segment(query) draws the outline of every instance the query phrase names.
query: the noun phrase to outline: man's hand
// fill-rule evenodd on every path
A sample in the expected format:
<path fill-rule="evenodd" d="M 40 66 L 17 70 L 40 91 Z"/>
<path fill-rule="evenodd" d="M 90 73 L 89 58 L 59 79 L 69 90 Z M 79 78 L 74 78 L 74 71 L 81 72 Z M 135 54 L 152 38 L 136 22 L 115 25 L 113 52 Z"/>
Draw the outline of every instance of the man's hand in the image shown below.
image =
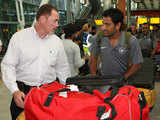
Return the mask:
<path fill-rule="evenodd" d="M 86 56 L 81 57 L 85 60 L 89 60 L 89 58 L 90 57 Z"/>
<path fill-rule="evenodd" d="M 13 93 L 14 100 L 17 106 L 21 108 L 24 108 L 24 100 L 25 94 L 24 93 L 20 91 L 17 91 Z"/>

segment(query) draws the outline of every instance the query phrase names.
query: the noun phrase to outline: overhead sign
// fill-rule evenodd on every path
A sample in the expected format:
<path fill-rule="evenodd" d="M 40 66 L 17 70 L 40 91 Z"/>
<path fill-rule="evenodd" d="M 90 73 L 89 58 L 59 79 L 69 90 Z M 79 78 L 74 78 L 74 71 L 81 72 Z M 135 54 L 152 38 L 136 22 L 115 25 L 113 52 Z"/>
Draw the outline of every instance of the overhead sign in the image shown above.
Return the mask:
<path fill-rule="evenodd" d="M 138 18 L 137 23 L 140 24 L 147 23 L 147 18 Z"/>
<path fill-rule="evenodd" d="M 95 20 L 96 25 L 103 25 L 103 24 L 102 20 Z"/>
<path fill-rule="evenodd" d="M 156 17 L 158 18 L 150 18 L 150 24 L 159 24 L 160 22 L 160 18 Z"/>

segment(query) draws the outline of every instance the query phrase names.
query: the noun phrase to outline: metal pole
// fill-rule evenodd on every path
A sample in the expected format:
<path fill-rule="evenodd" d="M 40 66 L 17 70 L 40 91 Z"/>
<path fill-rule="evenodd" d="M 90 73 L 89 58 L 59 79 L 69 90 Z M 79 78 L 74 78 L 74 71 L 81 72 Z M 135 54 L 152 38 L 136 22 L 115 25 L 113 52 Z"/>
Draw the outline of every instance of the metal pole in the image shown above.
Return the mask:
<path fill-rule="evenodd" d="M 20 25 L 20 28 L 23 29 L 24 29 L 25 23 L 24 13 L 23 8 L 23 1 L 21 0 L 15 0 L 16 8 L 17 14 L 17 18 Z"/>
<path fill-rule="evenodd" d="M 15 0 L 16 7 L 17 17 L 18 22 L 20 22 L 20 14 L 19 9 L 18 0 Z"/>
<path fill-rule="evenodd" d="M 76 4 L 75 9 L 76 13 L 75 11 L 75 17 L 77 17 L 79 15 L 80 11 L 80 0 L 76 0 Z"/>
<path fill-rule="evenodd" d="M 113 2 L 110 0 L 103 0 L 104 9 L 103 7 L 104 10 L 111 8 L 111 4 Z"/>
<path fill-rule="evenodd" d="M 70 7 L 71 3 L 71 0 L 67 0 L 67 23 L 70 23 L 71 21 L 71 11 Z"/>
<path fill-rule="evenodd" d="M 130 25 L 130 19 L 131 15 L 130 17 L 131 4 L 131 0 L 127 0 L 127 27 L 131 26 Z"/>
<path fill-rule="evenodd" d="M 21 28 L 24 29 L 25 24 L 25 20 L 23 7 L 23 1 L 21 0 L 19 0 L 20 4 L 21 16 Z"/>

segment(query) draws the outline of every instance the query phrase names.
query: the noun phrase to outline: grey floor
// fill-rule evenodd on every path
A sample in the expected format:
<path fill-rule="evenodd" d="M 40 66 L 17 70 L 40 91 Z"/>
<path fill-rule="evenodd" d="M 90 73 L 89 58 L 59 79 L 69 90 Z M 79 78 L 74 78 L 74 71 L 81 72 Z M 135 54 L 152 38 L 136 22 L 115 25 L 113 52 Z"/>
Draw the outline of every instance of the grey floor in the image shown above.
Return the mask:
<path fill-rule="evenodd" d="M 150 114 L 150 120 L 160 120 L 160 82 L 156 82 L 155 86 L 156 90 L 156 103 L 153 109 Z"/>
<path fill-rule="evenodd" d="M 9 109 L 11 99 L 11 95 L 8 90 L 3 83 L 1 79 L 0 82 L 0 120 L 11 120 Z M 155 85 L 156 89 L 157 94 L 156 92 L 157 95 L 156 98 L 156 104 L 151 113 L 150 114 L 150 120 L 160 120 L 160 82 L 156 82 L 156 87 Z"/>
<path fill-rule="evenodd" d="M 0 81 L 0 120 L 11 120 L 9 109 L 10 105 L 11 98 L 11 94 L 10 93 L 3 83 L 1 79 Z"/>

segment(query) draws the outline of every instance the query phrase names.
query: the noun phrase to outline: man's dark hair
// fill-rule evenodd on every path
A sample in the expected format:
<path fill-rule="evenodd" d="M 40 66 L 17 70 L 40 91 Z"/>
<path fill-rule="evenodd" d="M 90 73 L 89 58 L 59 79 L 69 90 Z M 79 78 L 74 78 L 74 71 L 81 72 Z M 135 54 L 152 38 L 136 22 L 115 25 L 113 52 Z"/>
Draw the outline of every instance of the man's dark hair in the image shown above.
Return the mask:
<path fill-rule="evenodd" d="M 37 12 L 36 16 L 36 20 L 37 20 L 41 17 L 39 16 L 46 15 L 51 15 L 51 11 L 54 10 L 58 12 L 58 9 L 54 7 L 53 6 L 48 4 L 45 4 L 41 6 Z"/>
<path fill-rule="evenodd" d="M 112 8 L 105 10 L 102 15 L 104 17 L 110 17 L 112 20 L 114 24 L 115 25 L 117 25 L 120 21 L 121 25 L 120 31 L 121 30 L 122 30 L 124 23 L 123 24 L 124 17 L 123 12 L 120 10 L 116 8 Z"/>
<path fill-rule="evenodd" d="M 66 25 L 65 24 L 63 31 L 64 29 L 65 37 L 66 39 L 70 38 L 73 34 L 77 32 L 77 29 L 75 24 L 71 23 L 70 23 Z"/>

